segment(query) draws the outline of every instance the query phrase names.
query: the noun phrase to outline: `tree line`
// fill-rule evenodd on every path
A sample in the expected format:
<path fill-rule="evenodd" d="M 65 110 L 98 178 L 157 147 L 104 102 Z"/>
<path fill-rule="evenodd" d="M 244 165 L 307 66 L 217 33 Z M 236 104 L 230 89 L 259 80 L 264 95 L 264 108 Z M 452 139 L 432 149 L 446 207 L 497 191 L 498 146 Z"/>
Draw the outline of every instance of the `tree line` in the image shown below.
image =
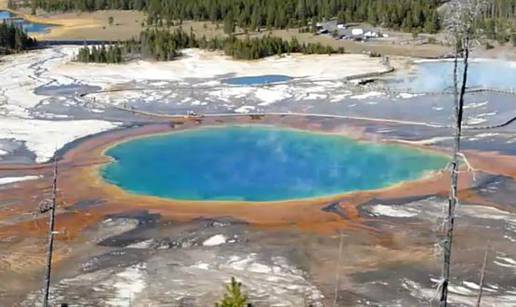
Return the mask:
<path fill-rule="evenodd" d="M 229 17 L 235 20 L 236 24 L 242 28 L 253 30 L 265 27 L 270 28 L 281 28 L 305 26 L 311 22 L 336 17 L 342 22 L 368 22 L 372 24 L 412 32 L 424 32 L 435 33 L 441 29 L 441 19 L 437 9 L 446 1 L 440 0 L 401 0 L 397 1 L 385 0 L 233 0 L 75 0 L 33 0 L 21 2 L 36 8 L 41 8 L 47 11 L 68 11 L 72 10 L 87 11 L 110 9 L 133 10 L 142 10 L 147 12 L 148 18 L 148 24 L 159 25 L 170 25 L 176 20 L 197 20 L 219 22 Z M 501 41 L 507 41 L 515 31 L 516 0 L 491 0 L 489 4 L 489 9 L 485 11 L 484 20 L 481 27 L 485 29 L 489 37 Z M 14 8 L 17 2 L 12 0 L 8 3 Z"/>
<path fill-rule="evenodd" d="M 252 60 L 274 55 L 279 55 L 291 53 L 318 54 L 327 54 L 344 53 L 344 48 L 336 49 L 330 46 L 324 46 L 319 43 L 301 43 L 295 38 L 288 41 L 268 35 L 262 37 L 239 39 L 234 36 L 224 37 L 214 37 L 209 40 L 205 37 L 197 38 L 194 32 L 187 33 L 179 28 L 173 31 L 158 29 L 147 29 L 140 34 L 140 39 L 121 42 L 108 46 L 85 46 L 79 50 L 76 60 L 80 62 L 105 63 L 121 63 L 130 58 L 142 58 L 163 61 L 171 60 L 180 55 L 180 50 L 186 48 L 197 48 L 209 50 L 222 50 L 225 54 L 237 59 Z"/>
<path fill-rule="evenodd" d="M 6 54 L 17 53 L 21 51 L 35 47 L 37 43 L 35 39 L 30 38 L 24 30 L 18 25 L 11 23 L 6 22 L 2 22 L 0 25 L 0 54 Z"/>
<path fill-rule="evenodd" d="M 441 0 L 402 0 L 396 1 L 384 0 L 242 0 L 98 0 L 32 0 L 26 4 L 49 11 L 68 11 L 72 10 L 89 11 L 109 9 L 136 10 L 143 10 L 147 12 L 148 18 L 148 24 L 169 24 L 175 20 L 198 20 L 218 22 L 224 20 L 228 15 L 232 15 L 240 27 L 252 30 L 264 27 L 273 28 L 280 28 L 305 26 L 313 20 L 321 20 L 339 16 L 344 22 L 369 22 L 373 24 L 411 31 L 427 27 L 432 23 L 438 23 L 437 7 L 441 4 Z"/>
<path fill-rule="evenodd" d="M 375 26 L 383 26 L 397 30 L 434 33 L 441 29 L 442 23 L 438 8 L 447 1 L 439 0 L 328 0 L 31 0 L 20 3 L 37 8 L 41 8 L 47 11 L 68 11 L 72 10 L 89 11 L 110 9 L 133 10 L 141 10 L 147 12 L 147 25 L 171 25 L 178 20 L 194 20 L 220 22 L 229 19 L 234 20 L 237 26 L 251 31 L 262 28 L 275 28 L 304 27 L 314 22 L 337 17 L 343 23 L 356 22 L 367 22 Z M 516 32 L 516 0 L 492 0 L 480 26 L 485 29 L 488 38 L 496 39 L 502 42 L 510 40 L 512 33 Z M 17 2 L 12 0 L 8 3 L 14 7 Z"/>
<path fill-rule="evenodd" d="M 123 56 L 122 46 L 119 44 L 114 44 L 108 46 L 102 45 L 98 47 L 96 46 L 91 47 L 86 46 L 80 49 L 76 58 L 77 61 L 87 63 L 111 63 L 115 64 L 122 63 L 124 59 Z"/>
<path fill-rule="evenodd" d="M 487 3 L 487 8 L 483 11 L 479 21 L 478 27 L 483 30 L 485 37 L 489 39 L 495 40 L 502 44 L 509 42 L 512 42 L 513 46 L 516 46 L 516 0 L 492 0 Z"/>
<path fill-rule="evenodd" d="M 223 50 L 225 54 L 235 59 L 250 60 L 258 59 L 270 56 L 294 53 L 313 54 L 327 54 L 344 53 L 344 48 L 340 48 L 336 49 L 330 46 L 325 46 L 319 43 L 300 43 L 295 37 L 288 41 L 269 35 L 262 37 L 239 39 L 234 36 L 230 36 L 226 38 L 217 37 L 207 40 L 204 37 L 196 41 L 195 47 L 203 49 L 214 50 Z"/>

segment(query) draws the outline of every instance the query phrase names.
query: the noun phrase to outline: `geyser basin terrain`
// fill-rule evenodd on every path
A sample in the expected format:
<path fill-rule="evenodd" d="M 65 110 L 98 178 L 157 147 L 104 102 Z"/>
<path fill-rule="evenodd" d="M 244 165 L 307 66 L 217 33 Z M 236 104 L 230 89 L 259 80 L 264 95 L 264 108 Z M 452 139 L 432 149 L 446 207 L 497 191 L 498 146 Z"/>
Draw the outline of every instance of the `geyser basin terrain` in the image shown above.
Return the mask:
<path fill-rule="evenodd" d="M 345 137 L 263 126 L 227 126 L 216 128 L 206 128 L 136 139 L 122 143 L 108 150 L 106 154 L 114 158 L 114 162 L 107 165 L 102 169 L 102 175 L 107 181 L 131 192 L 148 195 L 180 200 L 210 201 L 214 200 L 273 201 L 318 197 L 353 191 L 382 188 L 406 180 L 412 180 L 421 177 L 425 172 L 442 168 L 446 162 L 446 157 L 400 146 L 359 142 Z"/>
<path fill-rule="evenodd" d="M 453 61 L 429 61 L 416 64 L 415 70 L 407 76 L 406 71 L 399 71 L 393 76 L 395 80 L 391 85 L 395 88 L 405 90 L 410 90 L 418 93 L 427 92 L 437 92 L 449 90 L 453 85 L 452 72 L 453 74 Z M 468 87 L 473 88 L 486 88 L 500 90 L 514 90 L 516 87 L 516 63 L 511 61 L 491 60 L 483 59 L 485 60 L 473 60 L 470 64 L 468 79 Z M 463 65 L 460 61 L 458 70 L 463 71 Z"/>
<path fill-rule="evenodd" d="M 292 79 L 291 77 L 284 75 L 261 75 L 263 76 L 258 76 L 238 77 L 226 79 L 221 82 L 232 85 L 246 86 L 250 86 L 263 85 L 277 83 L 286 82 Z"/>

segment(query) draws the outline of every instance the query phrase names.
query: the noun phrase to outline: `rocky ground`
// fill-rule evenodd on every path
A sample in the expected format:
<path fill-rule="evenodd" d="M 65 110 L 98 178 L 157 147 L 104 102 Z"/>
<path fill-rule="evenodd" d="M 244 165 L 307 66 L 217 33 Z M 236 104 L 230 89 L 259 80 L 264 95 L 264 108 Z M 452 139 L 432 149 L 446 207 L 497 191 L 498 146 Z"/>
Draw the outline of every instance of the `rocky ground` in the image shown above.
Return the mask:
<path fill-rule="evenodd" d="M 422 199 L 375 200 L 361 205 L 360 215 L 370 228 L 325 235 L 302 232 L 294 227 L 280 230 L 257 229 L 239 221 L 228 219 L 213 220 L 207 219 L 183 223 L 166 222 L 146 212 L 129 213 L 125 215 L 110 216 L 84 234 L 86 240 L 98 244 L 93 255 L 83 255 L 68 261 L 60 269 L 60 275 L 53 289 L 52 301 L 56 303 L 68 302 L 72 305 L 147 306 L 208 306 L 220 297 L 225 283 L 233 276 L 242 282 L 252 302 L 259 306 L 329 306 L 336 298 L 338 306 L 411 306 L 428 304 L 435 295 L 439 272 L 437 240 L 441 214 L 445 199 L 431 196 Z M 516 264 L 514 245 L 516 238 L 516 214 L 513 207 L 506 210 L 466 203 L 459 206 L 452 283 L 450 287 L 451 301 L 457 306 L 470 306 L 474 304 L 479 287 L 479 276 L 484 250 L 489 250 L 484 301 L 484 306 L 513 306 L 516 302 L 516 290 L 514 283 Z M 486 177 L 477 188 L 500 197 L 513 195 L 516 185 L 512 179 Z M 32 307 L 39 300 L 40 292 L 33 292 L 19 305 Z"/>

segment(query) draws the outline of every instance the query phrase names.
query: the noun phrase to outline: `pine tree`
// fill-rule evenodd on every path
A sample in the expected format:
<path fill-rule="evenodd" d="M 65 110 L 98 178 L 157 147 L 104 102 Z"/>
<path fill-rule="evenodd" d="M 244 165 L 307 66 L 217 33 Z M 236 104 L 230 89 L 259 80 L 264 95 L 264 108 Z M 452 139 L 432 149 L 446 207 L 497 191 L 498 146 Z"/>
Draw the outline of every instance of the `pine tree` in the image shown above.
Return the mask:
<path fill-rule="evenodd" d="M 31 3 L 31 15 L 36 15 L 37 9 L 37 5 L 36 0 L 32 0 Z"/>
<path fill-rule="evenodd" d="M 230 11 L 226 16 L 224 19 L 224 33 L 228 34 L 229 35 L 233 34 L 235 30 L 235 23 L 234 16 L 232 11 Z"/>
<path fill-rule="evenodd" d="M 13 24 L 3 22 L 5 23 L 0 23 L 0 53 L 8 54 L 11 53 L 15 53 L 35 47 L 37 45 L 37 41 L 29 37 L 23 29 Z"/>
<path fill-rule="evenodd" d="M 306 17 L 306 0 L 298 0 L 297 7 L 297 17 L 302 21 L 304 21 Z"/>
<path fill-rule="evenodd" d="M 433 13 L 430 18 L 427 19 L 424 26 L 425 32 L 430 33 L 436 33 L 439 31 L 440 27 L 440 23 L 438 13 Z"/>
<path fill-rule="evenodd" d="M 338 15 L 337 16 L 337 22 L 340 24 L 345 24 L 347 22 L 346 15 L 345 11 L 339 11 Z"/>
<path fill-rule="evenodd" d="M 248 299 L 247 295 L 243 294 L 241 289 L 242 285 L 241 283 L 236 281 L 237 280 L 232 276 L 230 284 L 225 286 L 226 292 L 221 302 L 214 305 L 217 307 L 244 307 L 248 306 Z"/>

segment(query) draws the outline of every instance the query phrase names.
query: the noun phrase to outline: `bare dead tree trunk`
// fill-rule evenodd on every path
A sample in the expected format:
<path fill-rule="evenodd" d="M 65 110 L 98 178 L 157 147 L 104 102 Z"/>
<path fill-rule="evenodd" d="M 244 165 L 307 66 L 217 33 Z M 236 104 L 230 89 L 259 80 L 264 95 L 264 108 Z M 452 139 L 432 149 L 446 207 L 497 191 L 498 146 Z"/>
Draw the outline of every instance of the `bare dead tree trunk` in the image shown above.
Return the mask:
<path fill-rule="evenodd" d="M 445 21 L 446 27 L 452 39 L 455 43 L 455 53 L 453 77 L 454 85 L 454 138 L 453 151 L 450 174 L 451 183 L 447 211 L 444 220 L 444 237 L 442 242 L 443 254 L 443 259 L 441 277 L 439 292 L 439 303 L 441 307 L 447 306 L 448 292 L 448 288 L 450 280 L 450 273 L 453 238 L 455 215 L 455 210 L 458 203 L 458 187 L 460 163 L 461 149 L 462 124 L 465 98 L 468 76 L 470 51 L 474 41 L 478 37 L 475 30 L 478 20 L 487 4 L 487 0 L 450 0 L 448 4 Z M 459 58 L 462 57 L 462 61 L 463 69 L 461 78 L 459 81 Z"/>
<path fill-rule="evenodd" d="M 57 158 L 55 158 L 54 163 L 53 178 L 52 189 L 51 204 L 49 210 L 50 211 L 49 218 L 48 248 L 47 261 L 46 271 L 44 283 L 44 288 L 43 307 L 47 307 L 48 305 L 49 293 L 50 289 L 51 273 L 52 262 L 54 239 L 55 217 L 56 202 L 57 196 L 57 185 L 58 169 Z"/>
<path fill-rule="evenodd" d="M 342 259 L 343 239 L 343 235 L 340 231 L 339 234 L 339 245 L 337 262 L 336 269 L 336 278 L 335 283 L 334 296 L 333 307 L 337 307 L 338 298 L 338 294 L 340 286 L 340 268 Z"/>
<path fill-rule="evenodd" d="M 441 307 L 447 307 L 448 287 L 450 276 L 451 257 L 452 251 L 455 214 L 455 209 L 458 202 L 458 182 L 460 162 L 459 157 L 461 145 L 462 126 L 463 116 L 464 98 L 466 91 L 468 73 L 469 57 L 469 51 L 470 45 L 468 36 L 466 36 L 462 43 L 462 46 L 456 46 L 454 65 L 454 88 L 455 110 L 454 119 L 455 117 L 455 131 L 453 151 L 451 166 L 451 184 L 448 203 L 447 214 L 445 221 L 445 237 L 442 243 L 443 251 L 443 263 L 441 280 L 440 303 Z M 460 92 L 458 88 L 458 68 L 459 48 L 463 47 L 463 70 L 460 89 Z"/>
<path fill-rule="evenodd" d="M 481 299 L 482 297 L 484 284 L 485 278 L 485 273 L 487 262 L 488 248 L 486 248 L 484 255 L 483 263 L 482 265 L 480 277 L 479 286 L 479 291 L 476 304 L 476 307 L 480 307 L 481 303 Z"/>

